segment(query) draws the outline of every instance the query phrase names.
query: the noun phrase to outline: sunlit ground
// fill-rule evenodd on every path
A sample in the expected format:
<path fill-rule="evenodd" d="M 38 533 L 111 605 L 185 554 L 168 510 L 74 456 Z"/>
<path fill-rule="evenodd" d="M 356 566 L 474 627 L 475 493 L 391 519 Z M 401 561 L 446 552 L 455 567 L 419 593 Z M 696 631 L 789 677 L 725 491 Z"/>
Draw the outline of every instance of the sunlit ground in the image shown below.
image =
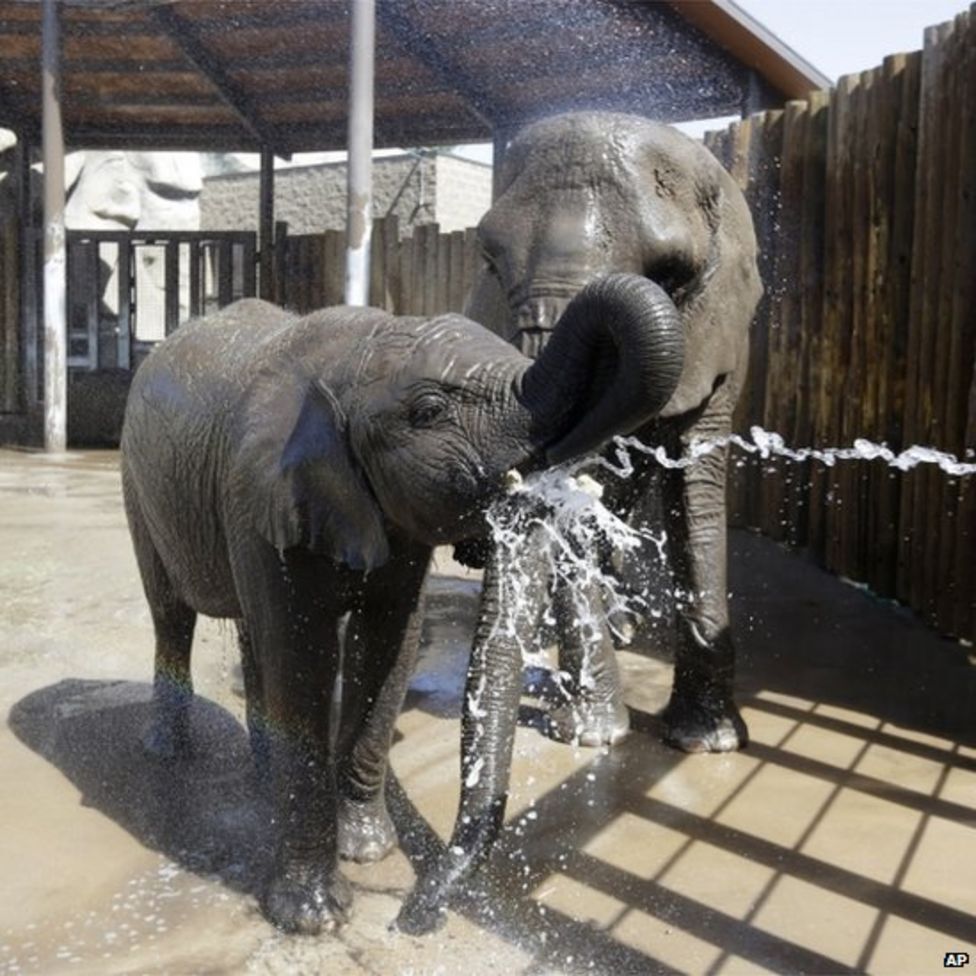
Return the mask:
<path fill-rule="evenodd" d="M 635 731 L 608 754 L 548 742 L 537 729 L 540 703 L 527 696 L 517 743 L 509 827 L 478 891 L 456 904 L 443 931 L 418 940 L 387 930 L 413 877 L 413 863 L 448 835 L 457 799 L 458 697 L 477 586 L 443 558 L 431 590 L 426 654 L 398 728 L 391 799 L 404 848 L 379 865 L 347 868 L 356 888 L 355 916 L 340 938 L 298 939 L 279 935 L 258 915 L 253 894 L 264 863 L 261 820 L 254 801 L 231 628 L 207 621 L 198 631 L 194 669 L 200 700 L 194 716 L 195 759 L 169 768 L 148 763 L 139 749 L 151 674 L 152 634 L 122 516 L 115 454 L 84 453 L 60 460 L 0 451 L 0 783 L 0 973 L 439 973 L 870 972 L 884 974 L 942 971 L 945 952 L 976 952 L 976 677 L 964 648 L 936 637 L 909 614 L 843 583 L 759 537 L 735 534 L 732 559 L 733 612 L 741 656 L 740 697 L 753 737 L 748 751 L 730 756 L 682 756 L 659 745 L 654 713 L 666 700 L 670 670 L 661 653 L 622 653 Z"/>

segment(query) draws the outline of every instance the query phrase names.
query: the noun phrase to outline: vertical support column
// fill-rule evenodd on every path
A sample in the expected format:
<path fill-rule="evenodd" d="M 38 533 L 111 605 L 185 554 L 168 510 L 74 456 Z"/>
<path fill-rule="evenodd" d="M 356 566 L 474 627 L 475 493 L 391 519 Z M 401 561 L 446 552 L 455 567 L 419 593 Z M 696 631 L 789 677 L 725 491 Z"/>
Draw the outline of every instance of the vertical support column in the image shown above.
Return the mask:
<path fill-rule="evenodd" d="M 42 147 L 44 182 L 44 447 L 49 452 L 63 451 L 66 446 L 67 382 L 66 267 L 64 157 L 64 146 L 60 102 L 61 92 L 61 53 L 59 12 L 56 0 L 43 0 L 42 55 Z"/>
<path fill-rule="evenodd" d="M 763 109 L 763 99 L 762 88 L 758 73 L 754 70 L 749 69 L 744 87 L 741 105 L 741 118 L 747 118 Z"/>
<path fill-rule="evenodd" d="M 497 198 L 499 190 L 499 181 L 508 145 L 516 131 L 509 126 L 496 126 L 493 132 L 493 160 L 492 197 L 493 201 Z"/>
<path fill-rule="evenodd" d="M 37 310 L 34 272 L 36 247 L 30 193 L 30 148 L 27 131 L 17 131 L 14 192 L 17 217 L 18 249 L 17 320 L 19 332 L 19 381 L 18 398 L 13 410 L 20 410 L 32 417 L 36 410 L 37 394 Z"/>
<path fill-rule="evenodd" d="M 265 300 L 274 302 L 275 293 L 273 277 L 274 271 L 274 152 L 267 147 L 262 149 L 260 157 L 259 245 L 260 251 L 260 297 Z"/>
<path fill-rule="evenodd" d="M 348 140 L 348 180 L 344 301 L 350 305 L 366 305 L 368 301 L 370 251 L 372 223 L 372 161 L 373 139 L 375 38 L 375 0 L 351 0 L 350 61 L 349 65 L 350 93 Z"/>

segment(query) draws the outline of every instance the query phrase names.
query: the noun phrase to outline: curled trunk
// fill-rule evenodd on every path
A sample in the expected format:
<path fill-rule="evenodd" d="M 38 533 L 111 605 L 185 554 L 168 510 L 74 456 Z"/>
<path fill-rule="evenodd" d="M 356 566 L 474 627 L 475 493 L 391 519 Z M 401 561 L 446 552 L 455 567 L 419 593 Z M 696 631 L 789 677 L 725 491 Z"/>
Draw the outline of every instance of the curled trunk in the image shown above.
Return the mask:
<path fill-rule="evenodd" d="M 540 358 L 523 374 L 520 392 L 534 419 L 533 439 L 545 446 L 547 463 L 554 464 L 591 451 L 616 434 L 631 431 L 658 413 L 670 399 L 680 380 L 684 356 L 684 336 L 680 314 L 668 294 L 652 280 L 629 274 L 612 274 L 587 285 L 566 308 Z"/>

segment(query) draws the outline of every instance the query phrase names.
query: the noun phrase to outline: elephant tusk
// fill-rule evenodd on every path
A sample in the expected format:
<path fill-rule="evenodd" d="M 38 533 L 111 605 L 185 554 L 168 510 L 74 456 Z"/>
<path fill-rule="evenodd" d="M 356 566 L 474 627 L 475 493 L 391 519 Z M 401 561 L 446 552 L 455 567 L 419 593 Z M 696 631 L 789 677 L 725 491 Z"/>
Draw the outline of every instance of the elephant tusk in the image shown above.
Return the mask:
<path fill-rule="evenodd" d="M 576 476 L 575 480 L 576 486 L 579 490 L 589 495 L 596 500 L 602 499 L 604 492 L 604 487 L 589 475 L 584 473 Z"/>
<path fill-rule="evenodd" d="M 505 472 L 503 478 L 503 482 L 505 489 L 508 494 L 512 494 L 522 489 L 523 482 L 523 478 L 518 470 L 512 468 Z"/>

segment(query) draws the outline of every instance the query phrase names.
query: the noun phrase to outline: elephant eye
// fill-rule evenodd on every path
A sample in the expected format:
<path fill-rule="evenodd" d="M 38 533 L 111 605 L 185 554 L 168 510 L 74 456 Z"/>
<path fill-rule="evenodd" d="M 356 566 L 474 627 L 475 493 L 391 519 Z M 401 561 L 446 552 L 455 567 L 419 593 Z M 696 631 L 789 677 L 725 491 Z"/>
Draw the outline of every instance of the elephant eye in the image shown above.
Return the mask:
<path fill-rule="evenodd" d="M 418 427 L 427 427 L 432 426 L 442 419 L 448 413 L 449 403 L 445 397 L 434 393 L 424 393 L 417 397 L 410 406 L 409 419 L 411 426 Z"/>
<path fill-rule="evenodd" d="M 676 303 L 686 296 L 697 276 L 698 270 L 692 263 L 680 257 L 671 256 L 656 261 L 646 272 L 646 276 L 664 288 Z"/>

